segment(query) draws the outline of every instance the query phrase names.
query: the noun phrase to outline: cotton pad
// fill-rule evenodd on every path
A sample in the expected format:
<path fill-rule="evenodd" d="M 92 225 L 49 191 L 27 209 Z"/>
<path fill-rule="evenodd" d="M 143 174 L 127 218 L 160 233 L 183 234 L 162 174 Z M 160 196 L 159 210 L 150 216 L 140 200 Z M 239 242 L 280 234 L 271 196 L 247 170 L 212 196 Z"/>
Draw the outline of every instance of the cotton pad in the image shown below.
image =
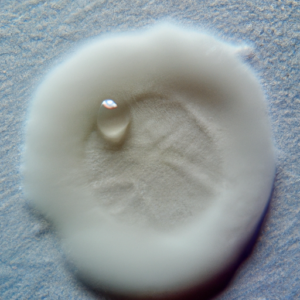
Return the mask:
<path fill-rule="evenodd" d="M 255 231 L 268 202 L 274 177 L 274 154 L 263 93 L 256 78 L 249 68 L 236 57 L 237 48 L 197 31 L 164 24 L 145 30 L 102 37 L 82 47 L 53 70 L 40 85 L 34 97 L 30 110 L 26 134 L 26 150 L 24 156 L 24 189 L 27 197 L 57 228 L 67 257 L 76 267 L 81 277 L 95 287 L 113 293 L 132 296 L 151 296 L 168 295 L 208 282 L 236 262 Z"/>

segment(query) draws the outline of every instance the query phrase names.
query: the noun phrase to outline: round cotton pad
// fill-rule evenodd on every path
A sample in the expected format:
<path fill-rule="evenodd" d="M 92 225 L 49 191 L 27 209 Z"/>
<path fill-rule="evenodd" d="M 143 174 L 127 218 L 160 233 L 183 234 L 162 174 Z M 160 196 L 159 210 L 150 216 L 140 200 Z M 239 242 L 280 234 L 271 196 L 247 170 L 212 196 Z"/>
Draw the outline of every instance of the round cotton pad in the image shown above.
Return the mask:
<path fill-rule="evenodd" d="M 145 31 L 104 37 L 87 44 L 51 72 L 37 89 L 28 119 L 24 163 L 24 183 L 26 195 L 40 211 L 53 221 L 61 237 L 67 256 L 84 279 L 97 288 L 120 294 L 137 296 L 171 294 L 207 282 L 222 272 L 236 261 L 254 232 L 268 202 L 274 175 L 274 158 L 263 94 L 255 76 L 235 55 L 238 49 L 205 34 L 164 24 Z"/>

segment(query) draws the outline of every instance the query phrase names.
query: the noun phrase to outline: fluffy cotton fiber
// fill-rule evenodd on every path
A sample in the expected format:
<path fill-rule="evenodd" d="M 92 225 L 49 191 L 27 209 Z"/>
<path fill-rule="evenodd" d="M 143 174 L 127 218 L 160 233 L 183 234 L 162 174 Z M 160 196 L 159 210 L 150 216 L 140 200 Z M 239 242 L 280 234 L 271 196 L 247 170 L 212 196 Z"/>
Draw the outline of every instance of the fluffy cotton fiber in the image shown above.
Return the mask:
<path fill-rule="evenodd" d="M 267 203 L 274 176 L 274 158 L 263 94 L 255 76 L 235 55 L 236 49 L 205 34 L 165 24 L 140 32 L 106 37 L 87 44 L 49 74 L 38 88 L 31 107 L 26 134 L 26 152 L 24 158 L 24 184 L 27 197 L 53 222 L 61 235 L 64 249 L 83 277 L 96 287 L 127 295 L 154 295 L 166 292 L 175 292 L 209 280 L 234 262 L 253 233 Z M 124 136 L 115 143 L 100 132 L 97 124 L 99 108 L 104 99 L 114 99 L 121 114 L 125 111 L 129 119 Z"/>

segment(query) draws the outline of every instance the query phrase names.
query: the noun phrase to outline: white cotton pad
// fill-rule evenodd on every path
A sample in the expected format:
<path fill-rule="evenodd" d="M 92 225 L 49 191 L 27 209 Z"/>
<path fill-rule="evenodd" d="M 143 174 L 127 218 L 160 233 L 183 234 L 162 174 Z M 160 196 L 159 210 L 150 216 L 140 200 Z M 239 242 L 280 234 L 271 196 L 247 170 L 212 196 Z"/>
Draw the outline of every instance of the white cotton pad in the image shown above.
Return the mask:
<path fill-rule="evenodd" d="M 262 89 L 253 74 L 236 56 L 237 49 L 208 35 L 166 24 L 154 27 L 147 31 L 110 36 L 88 43 L 50 73 L 40 85 L 34 97 L 28 120 L 24 161 L 24 186 L 26 195 L 40 211 L 53 221 L 60 235 L 67 257 L 76 267 L 80 275 L 94 287 L 118 294 L 136 296 L 171 294 L 207 282 L 235 263 L 254 232 L 268 202 L 274 176 L 274 155 Z"/>

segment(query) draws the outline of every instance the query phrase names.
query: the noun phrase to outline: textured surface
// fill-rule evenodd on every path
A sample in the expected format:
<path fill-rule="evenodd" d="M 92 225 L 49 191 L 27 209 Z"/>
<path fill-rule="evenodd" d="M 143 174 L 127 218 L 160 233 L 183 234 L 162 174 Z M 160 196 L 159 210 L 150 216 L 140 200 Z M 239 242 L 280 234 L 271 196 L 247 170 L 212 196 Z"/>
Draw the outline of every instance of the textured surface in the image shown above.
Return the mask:
<path fill-rule="evenodd" d="M 181 24 L 190 25 L 201 28 L 216 35 L 226 41 L 247 44 L 253 47 L 254 53 L 245 57 L 261 80 L 267 98 L 277 152 L 277 172 L 272 200 L 258 240 L 250 257 L 238 270 L 230 285 L 217 299 L 298 299 L 300 295 L 300 245 L 299 220 L 300 212 L 299 195 L 299 130 L 300 90 L 299 86 L 300 42 L 300 3 L 292 1 L 171 1 L 165 0 L 153 1 L 21 1 L 2 0 L 0 4 L 0 114 L 0 148 L 1 154 L 0 167 L 0 299 L 97 299 L 95 295 L 72 277 L 65 267 L 63 255 L 48 223 L 34 214 L 28 209 L 20 188 L 21 184 L 20 167 L 26 112 L 30 103 L 31 96 L 41 79 L 53 65 L 63 59 L 63 55 L 88 38 L 102 33 L 129 30 L 151 24 L 158 20 L 174 20 Z"/>

